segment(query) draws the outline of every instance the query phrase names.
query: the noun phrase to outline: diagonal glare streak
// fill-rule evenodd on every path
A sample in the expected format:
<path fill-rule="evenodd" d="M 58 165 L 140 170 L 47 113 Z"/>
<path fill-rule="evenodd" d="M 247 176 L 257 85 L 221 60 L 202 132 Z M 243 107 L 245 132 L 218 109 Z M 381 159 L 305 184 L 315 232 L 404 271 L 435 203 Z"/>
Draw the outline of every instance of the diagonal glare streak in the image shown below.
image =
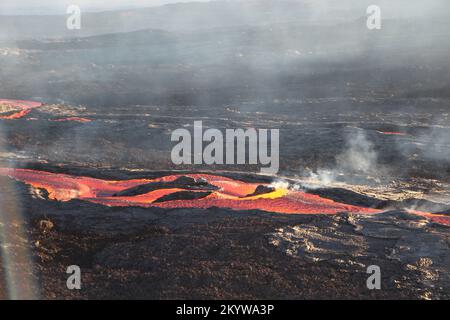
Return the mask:
<path fill-rule="evenodd" d="M 6 298 L 14 300 L 27 300 L 38 299 L 38 294 L 33 265 L 29 249 L 29 242 L 26 232 L 26 222 L 22 214 L 22 207 L 16 195 L 17 192 L 15 183 L 7 179 L 0 179 L 0 298 Z M 0 152 L 3 151 L 2 145 L 0 145 Z"/>

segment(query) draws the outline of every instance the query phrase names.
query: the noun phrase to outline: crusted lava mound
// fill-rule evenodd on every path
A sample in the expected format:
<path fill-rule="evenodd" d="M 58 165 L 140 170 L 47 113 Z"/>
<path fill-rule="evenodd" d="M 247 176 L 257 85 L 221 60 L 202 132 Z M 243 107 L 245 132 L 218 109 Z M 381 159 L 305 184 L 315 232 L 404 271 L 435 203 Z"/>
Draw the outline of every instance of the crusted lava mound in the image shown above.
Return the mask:
<path fill-rule="evenodd" d="M 153 182 L 146 184 L 139 185 L 135 187 L 121 191 L 112 196 L 120 197 L 135 196 L 144 194 L 155 191 L 161 189 L 183 189 L 204 191 L 205 190 L 218 190 L 218 187 L 208 183 L 205 179 L 195 179 L 191 177 L 182 176 L 177 178 L 173 181 L 167 181 Z"/>
<path fill-rule="evenodd" d="M 246 196 L 246 197 L 250 197 L 257 196 L 270 193 L 276 191 L 276 189 L 272 187 L 264 185 L 258 185 L 254 192 Z"/>
<path fill-rule="evenodd" d="M 179 191 L 161 197 L 161 198 L 155 200 L 153 203 L 159 203 L 169 201 L 174 201 L 178 200 L 182 201 L 191 200 L 202 199 L 210 195 L 212 193 L 210 192 L 199 192 L 183 191 Z"/>

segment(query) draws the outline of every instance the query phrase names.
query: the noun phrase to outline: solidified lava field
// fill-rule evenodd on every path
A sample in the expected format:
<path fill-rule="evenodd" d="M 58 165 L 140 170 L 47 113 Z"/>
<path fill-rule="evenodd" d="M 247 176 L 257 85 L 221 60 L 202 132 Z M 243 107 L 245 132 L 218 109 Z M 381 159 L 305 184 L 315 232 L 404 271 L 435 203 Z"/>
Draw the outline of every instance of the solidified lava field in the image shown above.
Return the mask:
<path fill-rule="evenodd" d="M 203 167 L 174 170 L 162 143 L 152 145 L 152 141 L 165 140 L 171 123 L 189 124 L 189 119 L 149 107 L 153 114 L 143 118 L 141 114 L 123 116 L 113 109 L 104 114 L 95 108 L 43 104 L 21 118 L 0 120 L 5 134 L 0 172 L 2 204 L 22 214 L 11 216 L 9 234 L 16 234 L 14 245 L 28 250 L 32 267 L 28 275 L 35 282 L 41 298 L 52 299 L 125 298 L 179 299 L 226 299 L 367 298 L 443 299 L 449 297 L 450 280 L 448 270 L 449 220 L 448 181 L 423 169 L 412 179 L 410 171 L 392 169 L 376 173 L 339 168 L 344 172 L 325 182 L 319 167 L 308 175 L 292 174 L 293 163 L 284 163 L 283 176 L 274 177 L 257 174 L 258 168 L 251 167 L 244 173 L 241 168 Z M 325 147 L 329 147 L 320 163 L 327 163 L 329 158 L 339 159 L 348 147 L 342 142 L 340 150 L 334 150 L 326 134 L 357 137 L 363 130 L 375 143 L 374 148 L 393 154 L 400 138 L 412 143 L 422 139 L 416 128 L 410 126 L 403 135 L 387 131 L 369 116 L 356 130 L 352 125 L 354 114 L 343 114 L 335 124 L 319 119 L 302 120 L 310 135 L 302 134 L 297 143 L 310 136 L 316 145 L 305 143 L 297 148 L 316 147 L 318 158 Z M 65 286 L 65 268 L 74 263 L 83 269 L 83 291 L 68 291 Z M 382 290 L 371 291 L 366 288 L 367 266 L 374 264 L 383 268 Z M 156 170 L 149 171 L 135 168 L 144 153 Z M 86 151 L 93 146 L 92 132 L 104 141 L 95 155 Z M 128 144 L 132 136 L 147 135 L 149 144 Z M 252 121 L 241 113 L 221 124 Z M 406 158 L 412 167 L 421 161 L 433 162 L 423 158 Z M 51 121 L 64 118 L 73 119 L 85 118 L 91 121 Z M 16 231 L 21 221 L 27 225 L 26 231 Z M 294 142 L 282 139 L 280 150 Z M 1 292 L 2 297 L 9 295 L 4 281 Z M 269 115 L 252 120 L 267 123 Z M 295 151 L 306 162 L 309 154 Z M 18 268 L 26 262 L 18 260 Z M 76 137 L 77 143 L 67 144 Z M 313 135 L 314 130 L 322 134 Z"/>

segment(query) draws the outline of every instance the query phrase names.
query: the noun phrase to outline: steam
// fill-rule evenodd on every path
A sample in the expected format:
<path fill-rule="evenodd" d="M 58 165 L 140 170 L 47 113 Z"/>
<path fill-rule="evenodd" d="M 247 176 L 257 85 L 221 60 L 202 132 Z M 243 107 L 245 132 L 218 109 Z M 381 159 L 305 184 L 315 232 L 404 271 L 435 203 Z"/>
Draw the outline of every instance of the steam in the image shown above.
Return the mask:
<path fill-rule="evenodd" d="M 448 21 L 434 17 L 447 11 L 448 1 L 430 0 L 425 3 L 400 0 L 394 1 L 379 0 L 375 2 L 383 9 L 383 19 L 420 19 L 421 23 L 433 21 L 432 27 L 420 25 L 415 31 L 415 20 L 387 22 L 382 31 L 376 34 L 368 32 L 365 21 L 367 6 L 374 3 L 368 0 L 324 1 L 296 0 L 243 0 L 175 4 L 125 12 L 109 12 L 101 14 L 83 13 L 83 27 L 77 32 L 66 30 L 65 15 L 54 16 L 2 17 L 0 24 L 0 36 L 10 41 L 9 45 L 22 50 L 20 57 L 0 56 L 0 67 L 4 73 L 3 78 L 12 81 L 0 87 L 0 97 L 14 91 L 18 98 L 42 97 L 52 103 L 60 99 L 76 104 L 90 105 L 95 104 L 107 106 L 116 101 L 132 104 L 172 104 L 175 91 L 181 104 L 220 105 L 257 99 L 283 99 L 305 97 L 318 93 L 322 97 L 346 95 L 344 82 L 361 82 L 359 74 L 356 79 L 341 79 L 349 69 L 368 70 L 363 80 L 367 87 L 383 88 L 391 77 L 381 72 L 373 79 L 369 69 L 386 70 L 417 64 L 416 57 L 423 57 L 432 64 L 447 57 L 446 42 L 439 38 L 448 31 Z M 310 79 L 336 73 L 340 82 L 315 86 Z M 0 8 L 26 7 L 30 2 L 8 0 L 1 3 Z M 104 10 L 118 9 L 117 2 L 97 0 L 95 6 Z M 43 8 L 59 6 L 60 0 L 49 0 L 41 4 Z M 431 48 L 440 48 L 443 57 L 428 57 Z M 36 61 L 35 76 L 29 77 L 29 61 Z M 137 5 L 138 1 L 120 1 L 120 7 Z M 34 41 L 25 43 L 13 41 L 25 39 Z M 411 59 L 404 58 L 412 52 L 416 53 Z M 153 1 L 145 1 L 143 7 Z M 125 92 L 116 88 L 126 88 Z"/>
<path fill-rule="evenodd" d="M 387 168 L 379 163 L 378 158 L 378 154 L 372 141 L 370 141 L 364 131 L 359 130 L 352 134 L 347 134 L 342 152 L 335 157 L 335 166 L 331 168 L 320 168 L 315 171 L 310 170 L 306 173 L 309 179 L 323 186 L 328 186 L 339 181 L 341 182 L 354 183 L 358 180 L 357 178 L 366 179 L 373 175 L 378 176 L 386 174 Z"/>
<path fill-rule="evenodd" d="M 442 113 L 439 119 L 430 119 L 421 125 L 420 129 L 413 133 L 409 138 L 397 140 L 397 149 L 400 155 L 417 166 L 422 166 L 428 170 L 427 175 L 436 179 L 442 179 L 449 182 L 450 166 L 450 128 L 448 125 L 449 117 L 448 113 Z M 422 163 L 427 163 L 427 165 L 423 166 Z"/>
<path fill-rule="evenodd" d="M 287 190 L 291 188 L 292 188 L 291 184 L 288 182 L 284 180 L 279 179 L 274 181 L 268 186 L 277 190 Z"/>
<path fill-rule="evenodd" d="M 445 128 L 433 127 L 421 134 L 417 140 L 422 142 L 421 147 L 424 157 L 432 160 L 445 161 L 450 161 L 450 128 Z"/>
<path fill-rule="evenodd" d="M 431 140 L 434 141 L 434 144 L 428 146 L 426 154 L 433 159 L 447 161 L 447 163 L 450 159 L 450 137 L 449 133 L 445 134 L 441 131 L 435 132 L 437 131 L 431 131 Z"/>
<path fill-rule="evenodd" d="M 440 19 L 448 10 L 449 4 L 446 0 L 414 1 L 324 0 L 320 1 L 302 0 L 239 0 L 175 4 L 162 7 L 97 14 L 83 13 L 83 28 L 76 32 L 66 30 L 65 16 L 2 17 L 0 24 L 0 37 L 10 41 L 0 47 L 0 66 L 4 80 L 0 89 L 0 97 L 27 99 L 38 96 L 44 101 L 54 103 L 60 99 L 72 104 L 101 107 L 139 105 L 159 105 L 207 106 L 212 109 L 223 110 L 224 105 L 236 104 L 245 113 L 250 102 L 259 111 L 276 112 L 272 101 L 298 101 L 311 98 L 365 98 L 375 92 L 388 100 L 392 92 L 400 94 L 411 88 L 438 87 L 448 82 L 448 45 L 445 41 L 449 25 L 447 19 Z M 326 184 L 339 180 L 353 181 L 358 176 L 379 175 L 384 169 L 379 163 L 375 146 L 363 132 L 346 137 L 343 152 L 336 157 L 334 167 L 316 169 L 310 176 Z M 46 147 L 31 142 L 23 149 L 37 154 L 48 153 L 48 160 L 64 160 L 71 157 L 60 154 L 66 141 L 71 141 L 76 159 L 101 163 L 104 154 L 98 151 L 110 137 L 117 133 L 94 124 L 78 129 L 71 129 L 59 137 L 53 137 Z M 378 32 L 367 31 L 365 22 L 367 5 L 376 4 L 382 8 L 383 28 Z M 435 159 L 445 159 L 448 154 L 445 134 L 430 131 L 430 139 L 441 141 L 440 146 L 424 145 L 424 153 Z M 24 15 L 31 12 L 17 10 L 29 6 L 31 1 L 4 0 L 0 5 L 3 13 L 12 8 Z M 82 5 L 89 3 L 103 10 L 118 9 L 117 2 L 83 0 Z M 41 3 L 42 9 L 70 1 L 48 0 Z M 138 1 L 120 1 L 120 8 L 134 6 Z M 120 139 L 120 144 L 129 147 L 128 131 Z M 137 163 L 137 152 L 130 152 L 128 162 Z M 429 74 L 439 69 L 441 76 Z M 117 124 L 116 130 L 123 131 L 122 124 Z M 23 37 L 34 41 L 22 42 Z M 150 4 L 151 0 L 139 3 Z"/>
<path fill-rule="evenodd" d="M 347 136 L 346 150 L 336 158 L 337 164 L 337 168 L 340 172 L 370 174 L 376 172 L 379 168 L 377 162 L 378 156 L 373 144 L 362 131 L 357 131 L 356 135 Z"/>

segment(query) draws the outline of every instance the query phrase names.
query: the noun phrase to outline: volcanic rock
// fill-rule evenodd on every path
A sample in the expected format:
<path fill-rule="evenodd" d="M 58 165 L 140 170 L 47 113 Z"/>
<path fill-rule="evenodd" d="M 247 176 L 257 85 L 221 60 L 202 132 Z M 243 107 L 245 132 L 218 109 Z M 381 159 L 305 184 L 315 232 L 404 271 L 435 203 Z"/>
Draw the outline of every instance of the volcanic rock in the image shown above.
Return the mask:
<path fill-rule="evenodd" d="M 245 197 L 249 197 L 256 196 L 269 193 L 275 191 L 276 189 L 272 187 L 263 185 L 258 185 L 254 192 L 245 196 Z"/>
<path fill-rule="evenodd" d="M 421 285 L 428 290 L 434 288 L 439 282 L 439 286 L 448 292 L 450 288 L 450 277 L 448 270 L 450 259 L 448 252 L 450 244 L 448 236 L 448 227 L 442 226 L 437 227 L 424 218 L 401 211 L 394 211 L 373 215 L 341 214 L 333 217 L 329 220 L 318 220 L 312 225 L 296 225 L 288 226 L 278 229 L 269 235 L 269 242 L 287 255 L 295 258 L 304 263 L 326 261 L 348 266 L 355 264 L 367 265 L 372 263 L 377 265 L 376 260 L 394 260 L 400 263 L 403 269 L 418 272 L 418 278 Z"/>
<path fill-rule="evenodd" d="M 182 200 L 192 200 L 204 198 L 211 194 L 211 192 L 199 192 L 183 191 L 179 191 L 181 192 L 177 192 L 166 195 L 154 201 L 154 203 L 158 203 L 167 201 Z"/>
<path fill-rule="evenodd" d="M 190 177 L 182 176 L 173 181 L 169 182 L 154 182 L 137 186 L 135 187 L 124 190 L 113 195 L 113 196 L 117 197 L 128 196 L 134 196 L 151 192 L 156 190 L 163 189 L 172 189 L 179 188 L 177 189 L 200 190 L 216 190 L 219 188 L 210 184 L 204 179 L 195 179 Z"/>

